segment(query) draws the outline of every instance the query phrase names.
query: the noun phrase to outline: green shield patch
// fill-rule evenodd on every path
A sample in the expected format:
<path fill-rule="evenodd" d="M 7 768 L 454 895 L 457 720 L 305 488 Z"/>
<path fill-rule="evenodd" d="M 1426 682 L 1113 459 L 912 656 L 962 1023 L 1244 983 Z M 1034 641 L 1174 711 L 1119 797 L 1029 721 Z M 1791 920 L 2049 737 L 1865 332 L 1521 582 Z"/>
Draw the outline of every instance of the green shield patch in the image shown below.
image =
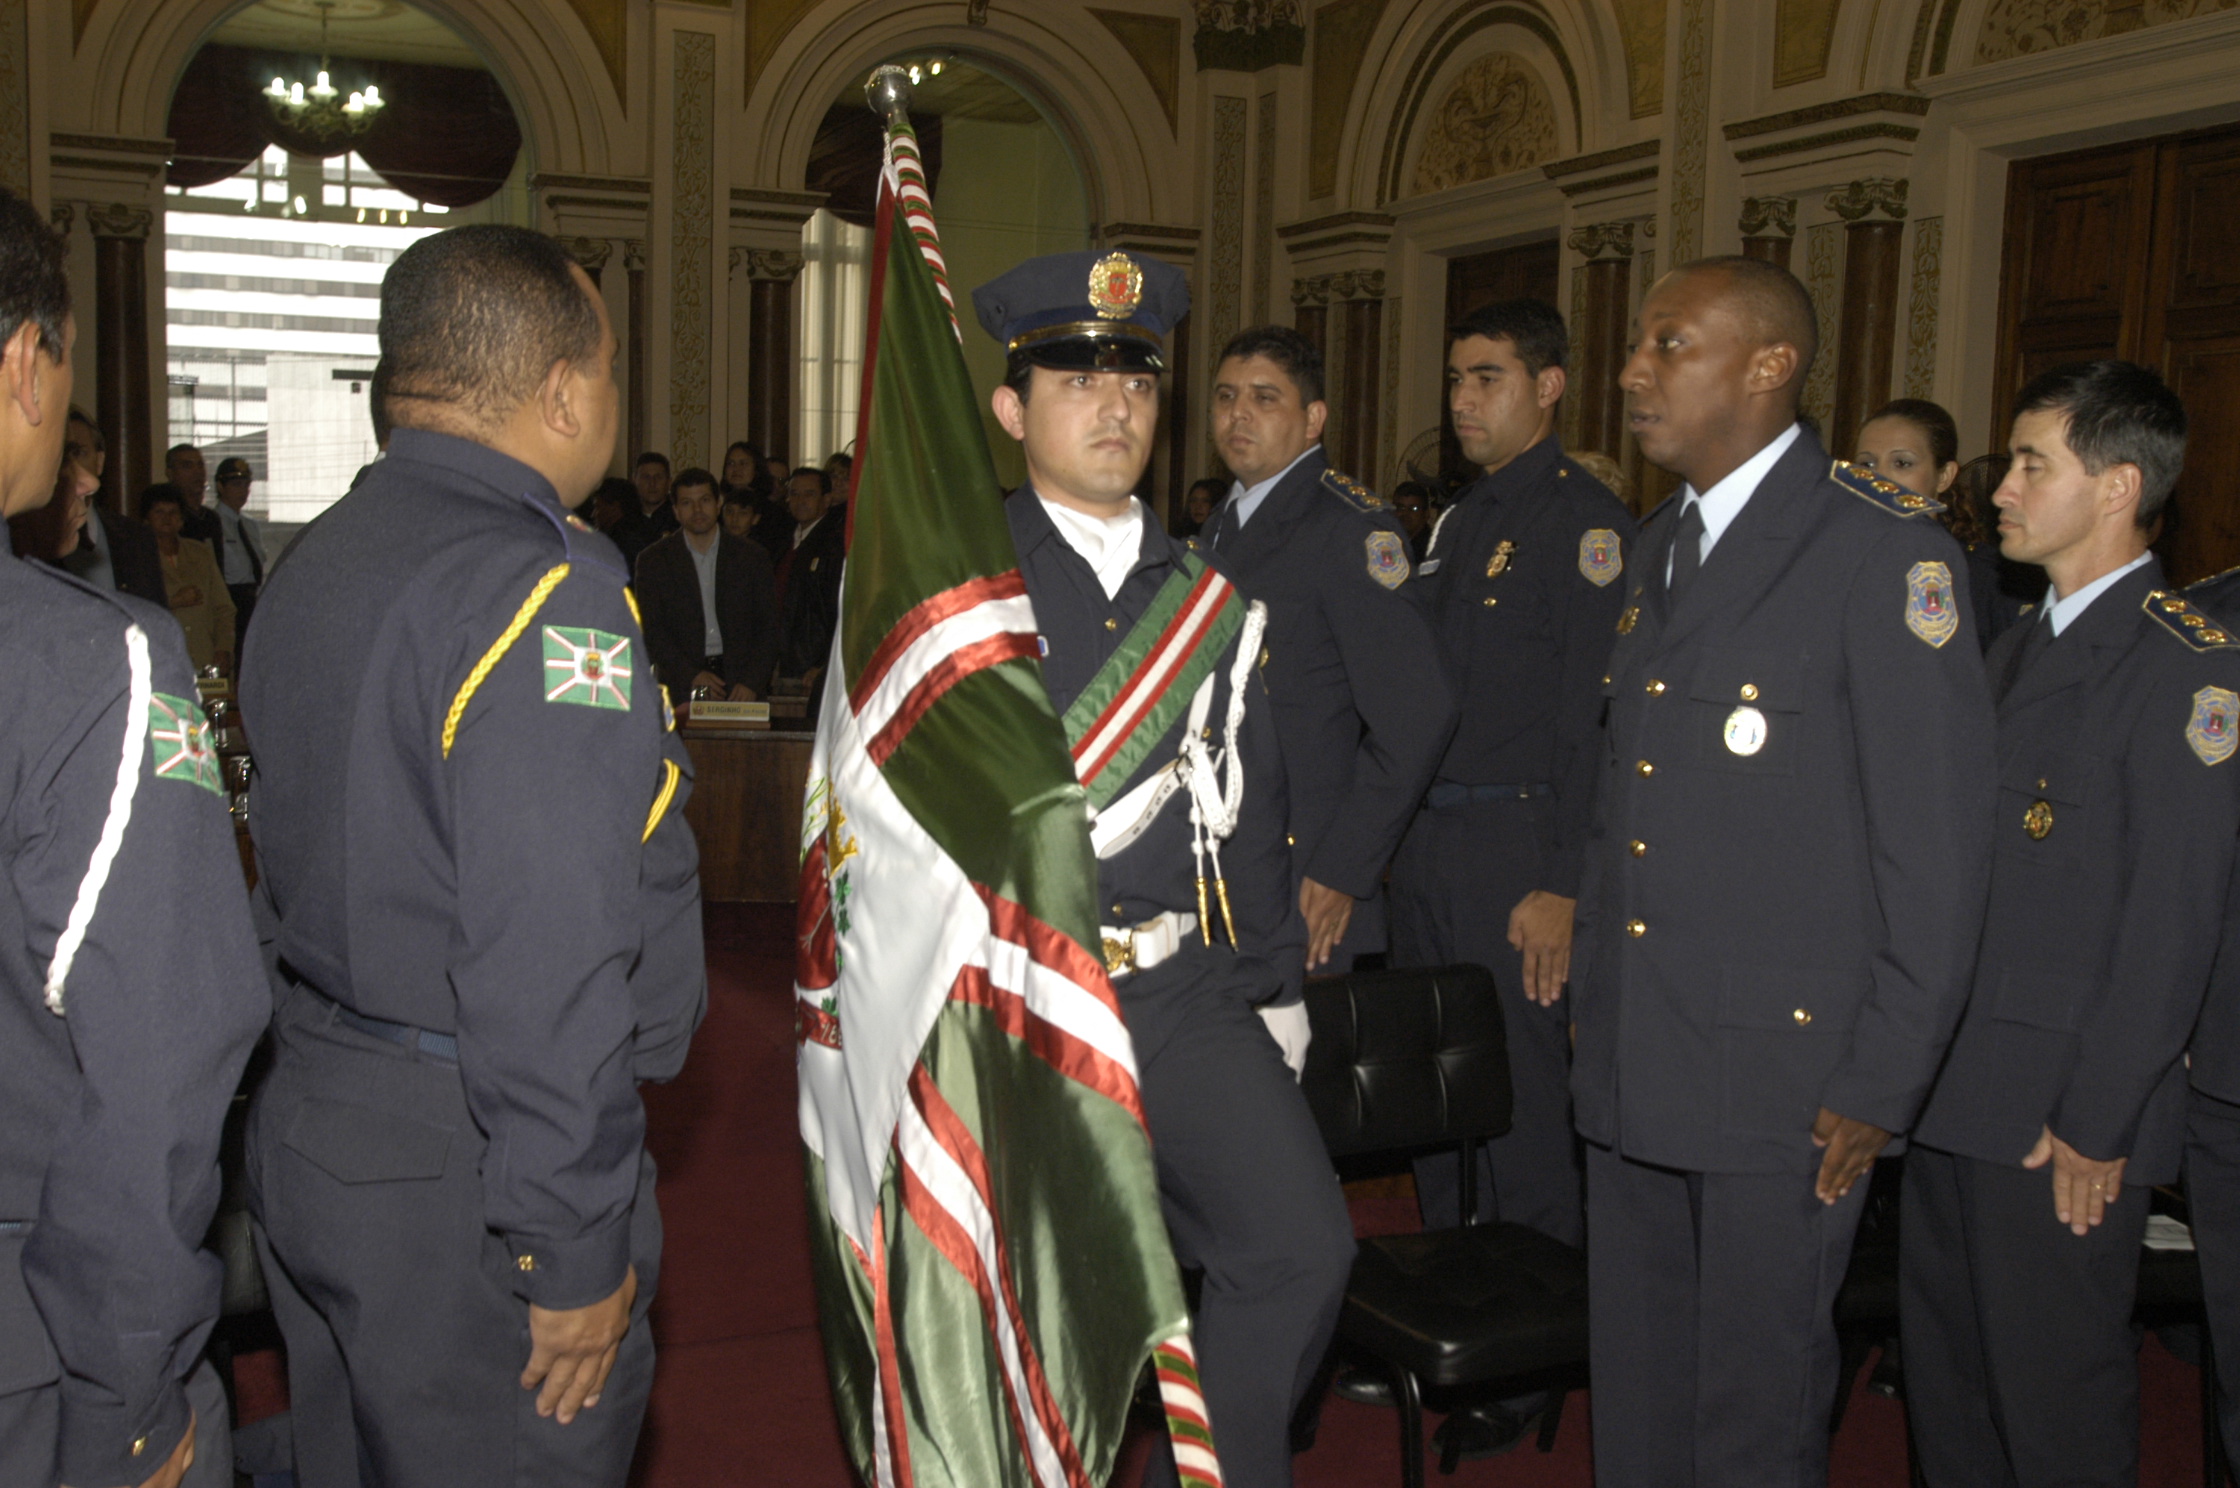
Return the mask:
<path fill-rule="evenodd" d="M 631 638 L 591 628 L 545 626 L 543 632 L 546 701 L 568 703 L 627 712 L 630 707 L 633 670 Z"/>

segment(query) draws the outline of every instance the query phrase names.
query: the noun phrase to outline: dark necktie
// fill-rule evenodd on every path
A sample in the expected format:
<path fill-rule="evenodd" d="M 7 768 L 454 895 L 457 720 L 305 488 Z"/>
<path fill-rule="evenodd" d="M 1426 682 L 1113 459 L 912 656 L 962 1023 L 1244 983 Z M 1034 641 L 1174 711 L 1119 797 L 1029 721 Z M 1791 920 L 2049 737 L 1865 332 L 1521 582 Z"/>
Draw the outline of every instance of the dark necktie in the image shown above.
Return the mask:
<path fill-rule="evenodd" d="M 1233 543 L 1240 528 L 1237 512 L 1236 500 L 1224 501 L 1215 519 L 1210 545 L 1217 551 Z"/>
<path fill-rule="evenodd" d="M 2002 700 L 2056 639 L 2050 617 L 2050 604 L 2037 617 L 2018 648 L 2007 672 L 2000 696 Z"/>
<path fill-rule="evenodd" d="M 1675 606 L 1698 573 L 1702 562 L 1702 541 L 1705 531 L 1700 501 L 1688 501 L 1676 527 L 1667 583 L 1668 600 Z"/>

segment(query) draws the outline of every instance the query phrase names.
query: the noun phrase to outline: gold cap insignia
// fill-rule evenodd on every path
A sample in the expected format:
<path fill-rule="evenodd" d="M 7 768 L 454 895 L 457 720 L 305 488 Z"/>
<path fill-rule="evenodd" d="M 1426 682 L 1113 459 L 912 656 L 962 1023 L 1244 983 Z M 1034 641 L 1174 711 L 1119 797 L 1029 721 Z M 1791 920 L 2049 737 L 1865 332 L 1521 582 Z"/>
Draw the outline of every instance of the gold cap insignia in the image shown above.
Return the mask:
<path fill-rule="evenodd" d="M 1143 291 L 1143 274 L 1140 266 L 1126 253 L 1114 252 L 1101 259 L 1092 267 L 1088 290 L 1088 301 L 1100 318 L 1111 320 L 1124 319 L 1133 313 L 1141 302 Z"/>

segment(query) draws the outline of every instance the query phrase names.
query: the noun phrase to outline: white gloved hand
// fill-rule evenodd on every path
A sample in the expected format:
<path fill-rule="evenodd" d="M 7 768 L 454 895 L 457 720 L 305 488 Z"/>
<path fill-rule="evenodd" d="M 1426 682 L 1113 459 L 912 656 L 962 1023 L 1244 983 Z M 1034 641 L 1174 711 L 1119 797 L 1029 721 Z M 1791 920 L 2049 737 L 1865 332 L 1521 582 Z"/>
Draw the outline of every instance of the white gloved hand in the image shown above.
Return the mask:
<path fill-rule="evenodd" d="M 1311 1029 L 1305 1005 L 1301 1002 L 1283 1006 L 1264 1005 L 1257 1009 L 1295 1078 L 1302 1076 L 1311 1039 Z"/>

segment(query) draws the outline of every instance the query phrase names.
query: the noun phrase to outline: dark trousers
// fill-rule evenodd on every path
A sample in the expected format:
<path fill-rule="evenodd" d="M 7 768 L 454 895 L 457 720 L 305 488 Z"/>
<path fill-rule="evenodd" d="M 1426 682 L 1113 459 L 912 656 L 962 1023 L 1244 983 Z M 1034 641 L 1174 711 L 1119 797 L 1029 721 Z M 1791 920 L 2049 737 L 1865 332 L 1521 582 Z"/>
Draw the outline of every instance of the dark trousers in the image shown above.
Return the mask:
<path fill-rule="evenodd" d="M 59 1481 L 60 1382 L 52 1381 L 37 1387 L 0 1394 L 0 1483 L 13 1488 L 55 1488 Z M 195 1460 L 184 1475 L 181 1488 L 233 1488 L 234 1475 L 230 1407 L 217 1374 L 210 1364 L 202 1361 L 187 1378 L 185 1388 L 196 1431 Z M 163 1443 L 159 1456 L 151 1442 L 149 1459 L 137 1474 L 141 1479 L 154 1473 L 176 1443 Z M 28 1323 L 38 1326 L 35 1314 Z"/>
<path fill-rule="evenodd" d="M 2087 1237 L 2077 1238 L 2054 1214 L 2051 1173 L 1915 1148 L 1907 1154 L 1903 1185 L 1900 1292 L 1903 1355 L 1912 1438 L 1930 1488 L 2112 1488 L 2137 1482 L 2138 1368 L 2131 1321 L 2147 1208 L 2144 1192 L 2126 1190 Z"/>
<path fill-rule="evenodd" d="M 2214 1353 L 2218 1366 L 2220 1427 L 2229 1460 L 2240 1462 L 2240 1397 L 2234 1372 L 2240 1369 L 2240 1106 L 2194 1092 L 2191 1099 L 2185 1161 L 2185 1187 Z"/>
<path fill-rule="evenodd" d="M 1639 1163 L 1592 1143 L 1586 1145 L 1593 1440 L 1597 1482 L 1609 1488 L 1823 1488 L 1827 1478 L 1829 1413 L 1840 1359 L 1831 1313 L 1869 1186 L 1863 1181 L 1832 1207 L 1815 1197 L 1812 1174 L 1726 1174 L 1685 1172 Z"/>
<path fill-rule="evenodd" d="M 1518 902 L 1544 885 L 1544 866 L 1553 844 L 1555 803 L 1551 797 L 1485 801 L 1418 812 L 1395 858 L 1391 876 L 1390 935 L 1393 966 L 1418 968 L 1464 963 L 1486 966 L 1494 976 L 1505 1025 L 1514 1093 L 1512 1130 L 1480 1148 L 1479 1219 L 1522 1223 L 1574 1246 L 1582 1241 L 1581 1178 L 1568 1086 L 1571 1057 L 1568 998 L 1544 1009 L 1524 996 L 1521 954 L 1507 942 L 1509 915 Z M 1459 1158 L 1450 1152 L 1415 1160 L 1417 1190 L 1426 1228 L 1450 1227 L 1460 1222 Z"/>
<path fill-rule="evenodd" d="M 237 675 L 247 632 L 259 591 L 256 583 L 246 584 L 231 584 L 227 586 L 235 607 L 236 619 L 236 642 L 234 653 Z"/>
<path fill-rule="evenodd" d="M 1167 1226 L 1180 1261 L 1205 1273 L 1193 1334 L 1217 1451 L 1229 1488 L 1282 1488 L 1292 1482 L 1288 1421 L 1316 1374 L 1334 1331 L 1355 1248 L 1350 1219 L 1329 1156 L 1298 1086 L 1248 998 L 1268 990 L 1220 951 L 1191 951 L 1116 984 L 1135 1049 Z M 1160 1450 L 1148 1469 L 1146 1483 L 1176 1483 L 1171 1452 Z"/>
<path fill-rule="evenodd" d="M 660 1238 L 650 1158 L 643 1161 L 632 1227 L 632 1254 L 639 1281 L 632 1321 L 599 1403 L 565 1426 L 535 1413 L 536 1394 L 518 1383 L 530 1349 L 527 1306 L 512 1290 L 513 1265 L 505 1243 L 485 1227 L 480 1169 L 486 1145 L 469 1115 L 456 1065 L 388 1044 L 332 1022 L 331 1006 L 298 991 L 276 1019 L 276 1063 L 256 1099 L 249 1131 L 249 1174 L 260 1255 L 287 1350 L 297 1476 L 300 1488 L 446 1488 L 463 1484 L 619 1488 L 626 1479 L 650 1390 L 654 1349 L 645 1314 L 656 1288 Z"/>

